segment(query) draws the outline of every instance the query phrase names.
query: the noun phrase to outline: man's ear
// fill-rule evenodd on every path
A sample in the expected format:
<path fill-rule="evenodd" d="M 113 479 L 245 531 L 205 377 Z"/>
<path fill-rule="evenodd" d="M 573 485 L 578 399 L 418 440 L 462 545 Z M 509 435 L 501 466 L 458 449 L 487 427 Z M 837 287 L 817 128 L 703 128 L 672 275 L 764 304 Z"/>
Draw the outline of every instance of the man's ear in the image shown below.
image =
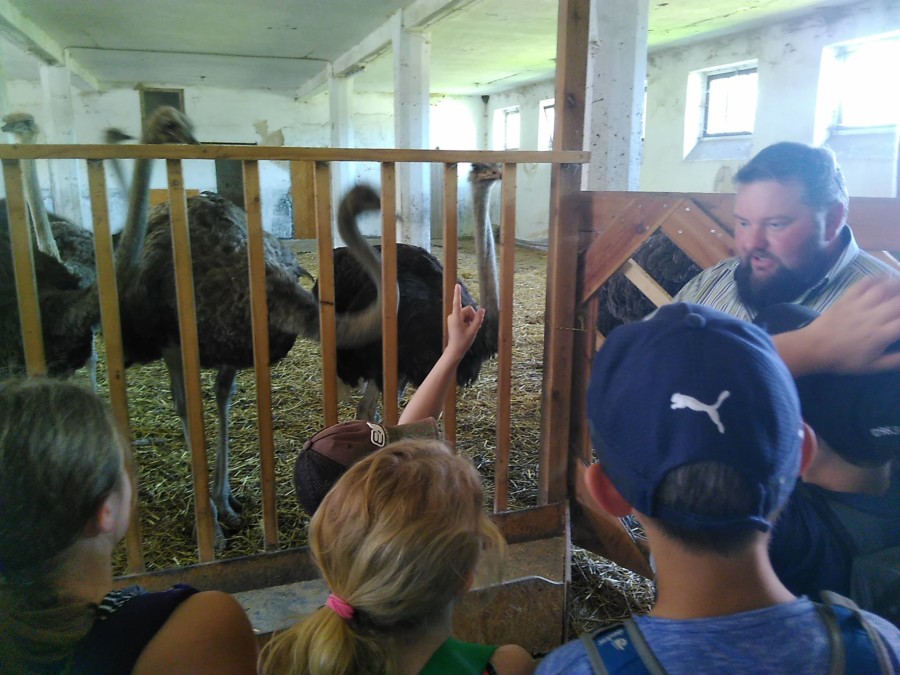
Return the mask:
<path fill-rule="evenodd" d="M 632 507 L 622 496 L 612 483 L 600 464 L 595 463 L 587 467 L 584 478 L 588 493 L 595 502 L 605 511 L 614 517 L 623 517 L 632 514 Z"/>
<path fill-rule="evenodd" d="M 828 208 L 825 214 L 825 222 L 824 237 L 826 242 L 831 242 L 836 236 L 841 227 L 845 221 L 847 209 L 845 205 L 841 202 L 837 202 Z"/>
<path fill-rule="evenodd" d="M 803 422 L 803 430 L 804 436 L 801 451 L 801 476 L 807 471 L 815 459 L 818 449 L 817 437 L 815 432 L 807 423 Z"/>

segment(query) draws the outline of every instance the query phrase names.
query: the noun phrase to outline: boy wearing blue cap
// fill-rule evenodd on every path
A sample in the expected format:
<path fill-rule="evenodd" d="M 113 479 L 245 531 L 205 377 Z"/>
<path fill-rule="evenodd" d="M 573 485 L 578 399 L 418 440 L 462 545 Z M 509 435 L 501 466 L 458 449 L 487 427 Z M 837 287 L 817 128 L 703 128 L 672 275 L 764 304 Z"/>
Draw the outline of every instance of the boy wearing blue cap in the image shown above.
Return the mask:
<path fill-rule="evenodd" d="M 892 479 L 900 452 L 900 370 L 865 375 L 821 374 L 796 378 L 803 417 L 816 433 L 818 452 L 776 523 L 769 551 L 777 575 L 793 593 L 814 596 L 824 588 L 850 597 L 858 604 L 900 626 L 900 480 Z M 774 335 L 799 328 L 818 317 L 817 312 L 795 304 L 776 304 L 760 312 L 754 322 Z"/>
<path fill-rule="evenodd" d="M 815 450 L 814 435 L 803 423 L 793 379 L 764 330 L 712 309 L 682 302 L 662 307 L 651 319 L 616 328 L 594 360 L 587 407 L 597 461 L 585 474 L 588 492 L 606 512 L 618 517 L 634 514 L 643 526 L 657 567 L 657 601 L 651 613 L 563 646 L 543 659 L 537 673 L 650 672 L 825 673 L 831 665 L 850 672 L 896 672 L 900 666 L 900 631 L 879 617 L 797 598 L 777 578 L 766 551 L 773 523 Z"/>

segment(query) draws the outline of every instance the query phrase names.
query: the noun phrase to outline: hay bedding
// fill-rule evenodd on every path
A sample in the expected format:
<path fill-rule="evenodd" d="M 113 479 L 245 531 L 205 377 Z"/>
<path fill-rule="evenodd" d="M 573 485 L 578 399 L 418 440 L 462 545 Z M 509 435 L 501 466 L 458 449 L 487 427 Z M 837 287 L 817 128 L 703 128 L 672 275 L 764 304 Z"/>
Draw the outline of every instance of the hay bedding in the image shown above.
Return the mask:
<path fill-rule="evenodd" d="M 138 497 L 147 570 L 184 566 L 198 562 L 196 546 L 192 540 L 193 514 L 191 491 L 190 457 L 183 440 L 181 424 L 173 410 L 165 367 L 162 362 L 130 368 L 127 372 L 129 405 L 139 484 Z M 542 376 L 546 252 L 517 247 L 516 265 L 509 506 L 511 511 L 536 505 L 537 459 L 540 440 L 540 392 Z M 309 519 L 294 499 L 292 479 L 293 461 L 307 439 L 324 426 L 321 400 L 321 359 L 318 344 L 299 338 L 288 356 L 271 368 L 279 538 L 282 548 L 304 546 Z M 253 372 L 240 371 L 231 412 L 231 481 L 234 492 L 244 505 L 245 529 L 229 537 L 224 559 L 263 552 L 261 499 Z M 574 596 L 571 606 L 572 635 L 648 607 L 651 593 L 645 580 L 579 548 L 574 552 L 572 573 Z M 470 457 L 485 479 L 487 506 L 493 502 L 497 365 L 495 360 L 483 365 L 479 380 L 471 387 L 459 389 L 457 443 L 460 452 Z M 217 437 L 213 371 L 202 372 L 207 451 L 211 466 Z M 473 241 L 460 241 L 459 274 L 478 298 Z M 357 392 L 340 404 L 339 419 L 353 419 Z M 314 274 L 318 271 L 315 252 L 297 252 L 300 263 Z M 115 561 L 117 572 L 125 572 L 125 548 L 121 546 Z M 106 381 L 101 371 L 101 392 L 106 394 Z M 436 246 L 434 253 L 439 259 L 443 252 Z"/>

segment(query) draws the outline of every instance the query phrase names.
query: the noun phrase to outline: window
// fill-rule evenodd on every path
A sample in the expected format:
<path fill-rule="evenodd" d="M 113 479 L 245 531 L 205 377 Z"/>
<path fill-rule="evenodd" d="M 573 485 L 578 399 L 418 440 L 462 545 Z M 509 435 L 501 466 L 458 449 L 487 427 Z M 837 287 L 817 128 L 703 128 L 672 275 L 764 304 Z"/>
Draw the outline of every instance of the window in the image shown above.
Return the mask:
<path fill-rule="evenodd" d="M 701 136 L 705 138 L 726 136 L 747 135 L 753 133 L 755 118 L 758 80 L 756 67 L 733 67 L 723 71 L 706 72 L 702 131 Z"/>
<path fill-rule="evenodd" d="M 166 105 L 171 106 L 184 113 L 183 89 L 162 89 L 148 88 L 140 90 L 142 126 L 156 108 Z"/>
<path fill-rule="evenodd" d="M 555 99 L 546 99 L 539 102 L 538 146 L 538 150 L 553 150 L 553 142 L 555 119 Z"/>
<path fill-rule="evenodd" d="M 842 128 L 857 128 L 886 126 L 900 124 L 900 90 L 886 79 L 887 73 L 900 62 L 900 34 L 892 34 L 833 46 L 834 68 L 833 86 L 834 96 L 833 125 Z"/>
<path fill-rule="evenodd" d="M 518 107 L 497 109 L 494 114 L 493 145 L 493 150 L 517 150 L 520 146 L 520 111 Z"/>

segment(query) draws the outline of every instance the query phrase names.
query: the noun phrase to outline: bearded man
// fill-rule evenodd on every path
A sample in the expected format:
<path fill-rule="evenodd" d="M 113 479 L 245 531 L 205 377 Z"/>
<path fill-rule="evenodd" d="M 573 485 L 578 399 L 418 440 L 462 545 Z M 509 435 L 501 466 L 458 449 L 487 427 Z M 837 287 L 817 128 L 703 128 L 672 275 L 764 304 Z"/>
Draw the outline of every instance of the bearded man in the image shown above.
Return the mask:
<path fill-rule="evenodd" d="M 734 237 L 737 255 L 702 272 L 684 286 L 673 301 L 706 305 L 748 321 L 769 305 L 787 302 L 800 304 L 824 314 L 806 328 L 777 336 L 775 342 L 783 359 L 795 375 L 825 371 L 860 372 L 900 367 L 900 353 L 885 353 L 891 343 L 900 338 L 900 282 L 888 266 L 859 249 L 847 220 L 849 199 L 843 175 L 830 149 L 783 141 L 765 148 L 736 174 L 735 223 Z"/>

